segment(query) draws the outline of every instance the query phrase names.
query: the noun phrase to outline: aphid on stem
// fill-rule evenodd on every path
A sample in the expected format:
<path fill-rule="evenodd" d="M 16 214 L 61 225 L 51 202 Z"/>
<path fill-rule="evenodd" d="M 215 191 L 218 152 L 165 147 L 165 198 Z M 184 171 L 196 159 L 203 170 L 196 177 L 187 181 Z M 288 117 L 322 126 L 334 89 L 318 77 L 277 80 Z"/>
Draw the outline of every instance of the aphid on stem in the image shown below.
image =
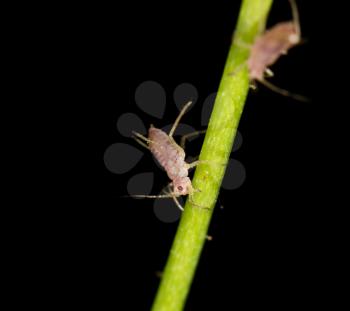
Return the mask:
<path fill-rule="evenodd" d="M 188 170 L 200 164 L 208 162 L 203 160 L 199 160 L 192 163 L 187 163 L 185 160 L 185 155 L 184 148 L 185 142 L 189 137 L 197 135 L 206 131 L 194 132 L 183 136 L 181 140 L 180 147 L 173 138 L 173 135 L 179 123 L 181 118 L 192 102 L 188 102 L 182 109 L 168 134 L 161 130 L 151 125 L 148 132 L 148 138 L 136 132 L 133 133 L 137 142 L 146 148 L 150 150 L 159 163 L 165 170 L 171 182 L 168 187 L 172 188 L 169 193 L 162 195 L 133 195 L 130 197 L 147 198 L 172 198 L 179 209 L 184 210 L 176 198 L 183 195 L 189 195 L 191 201 L 191 194 L 201 191 L 198 189 L 194 189 L 188 175 Z"/>
<path fill-rule="evenodd" d="M 252 45 L 241 42 L 237 38 L 236 43 L 240 46 L 250 48 L 250 55 L 247 63 L 250 81 L 257 81 L 261 83 L 272 90 L 285 96 L 288 96 L 301 101 L 308 101 L 308 99 L 304 96 L 292 93 L 284 89 L 278 87 L 267 81 L 265 77 L 270 77 L 274 75 L 268 67 L 274 64 L 278 60 L 281 55 L 286 55 L 291 48 L 301 43 L 301 34 L 299 16 L 296 4 L 294 0 L 289 0 L 291 7 L 293 19 L 292 21 L 280 22 L 257 37 Z"/>

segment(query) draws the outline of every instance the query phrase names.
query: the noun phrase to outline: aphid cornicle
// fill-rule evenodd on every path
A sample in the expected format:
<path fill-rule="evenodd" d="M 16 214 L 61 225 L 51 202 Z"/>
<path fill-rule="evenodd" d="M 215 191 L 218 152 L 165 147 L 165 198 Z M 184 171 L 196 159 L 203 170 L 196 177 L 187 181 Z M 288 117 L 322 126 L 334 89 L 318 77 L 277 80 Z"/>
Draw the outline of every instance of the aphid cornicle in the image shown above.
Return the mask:
<path fill-rule="evenodd" d="M 163 195 L 132 195 L 132 197 L 149 198 L 173 198 L 177 206 L 182 210 L 184 210 L 176 198 L 183 195 L 191 195 L 199 190 L 193 188 L 190 178 L 188 176 L 188 170 L 206 161 L 196 161 L 192 163 L 187 163 L 185 160 L 185 154 L 184 149 L 185 140 L 191 136 L 197 135 L 203 131 L 188 134 L 182 137 L 181 142 L 181 146 L 178 145 L 173 138 L 173 135 L 178 125 L 181 118 L 192 102 L 188 102 L 183 108 L 175 121 L 168 135 L 162 130 L 151 125 L 148 132 L 148 139 L 139 133 L 133 132 L 138 143 L 149 149 L 154 156 L 167 173 L 168 177 L 172 181 L 169 186 L 172 186 L 172 190 L 170 193 Z"/>
<path fill-rule="evenodd" d="M 289 96 L 298 100 L 307 101 L 308 99 L 301 95 L 295 94 L 280 88 L 267 81 L 265 78 L 266 75 L 271 76 L 273 75 L 271 71 L 268 67 L 274 64 L 278 60 L 281 55 L 285 55 L 291 48 L 301 43 L 301 35 L 299 17 L 298 11 L 294 0 L 288 0 L 291 6 L 293 19 L 292 21 L 280 22 L 257 37 L 251 47 L 250 45 L 250 55 L 247 63 L 250 80 L 259 82 L 276 92 L 286 96 Z M 238 45 L 246 45 L 239 42 Z"/>

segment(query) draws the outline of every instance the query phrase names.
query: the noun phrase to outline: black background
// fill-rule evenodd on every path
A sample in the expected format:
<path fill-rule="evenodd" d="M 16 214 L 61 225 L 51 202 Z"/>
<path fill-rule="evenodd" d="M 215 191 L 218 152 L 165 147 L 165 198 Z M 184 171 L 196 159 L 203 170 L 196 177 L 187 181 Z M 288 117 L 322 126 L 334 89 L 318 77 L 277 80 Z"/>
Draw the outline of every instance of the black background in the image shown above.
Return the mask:
<path fill-rule="evenodd" d="M 190 3 L 171 1 L 164 3 L 132 3 L 126 6 L 94 4 L 72 8 L 72 16 L 66 17 L 75 24 L 69 29 L 68 44 L 61 48 L 71 67 L 68 88 L 78 91 L 72 101 L 82 111 L 81 118 L 91 125 L 87 131 L 83 127 L 77 140 L 84 141 L 84 152 L 95 157 L 92 162 L 76 159 L 84 164 L 84 173 L 89 177 L 86 188 L 80 187 L 81 195 L 73 204 L 57 210 L 57 216 L 64 220 L 55 240 L 59 250 L 52 255 L 60 264 L 56 266 L 57 278 L 63 282 L 58 301 L 63 302 L 68 298 L 104 309 L 109 305 L 114 309 L 149 310 L 160 281 L 155 272 L 162 271 L 178 224 L 161 223 L 152 212 L 153 202 L 119 198 L 127 193 L 126 186 L 130 176 L 146 171 L 154 171 L 160 184 L 155 185 L 154 194 L 164 186 L 167 180 L 148 154 L 128 173 L 121 175 L 112 174 L 104 167 L 103 156 L 107 147 L 116 142 L 135 144 L 132 140 L 119 135 L 116 126 L 118 116 L 130 111 L 140 116 L 146 126 L 156 121 L 136 107 L 134 96 L 136 87 L 144 81 L 153 80 L 161 84 L 167 92 L 167 108 L 163 121 L 164 125 L 173 122 L 177 112 L 172 100 L 172 92 L 177 85 L 184 82 L 192 83 L 199 92 L 198 103 L 185 118 L 186 123 L 200 129 L 200 103 L 211 93 L 217 91 L 239 10 L 240 1 L 217 1 L 213 3 Z M 308 42 L 293 49 L 273 66 L 275 84 L 313 99 L 310 103 L 304 103 L 276 94 L 260 85 L 257 92 L 250 92 L 239 127 L 243 137 L 243 145 L 233 156 L 245 166 L 247 174 L 246 182 L 238 190 L 221 192 L 219 198 L 224 209 L 216 208 L 209 232 L 213 237 L 213 241 L 206 243 L 185 310 L 233 309 L 242 306 L 299 306 L 312 290 L 317 262 L 313 254 L 320 238 L 316 230 L 314 197 L 316 190 L 314 173 L 316 169 L 315 146 L 318 133 L 315 128 L 317 104 L 313 89 L 313 57 L 312 8 L 310 2 L 298 1 L 303 36 Z M 277 22 L 290 19 L 291 11 L 287 1 L 275 1 L 268 22 L 270 26 Z M 194 144 L 188 151 L 194 155 L 199 151 L 200 144 Z M 85 111 L 92 112 L 85 118 Z"/>

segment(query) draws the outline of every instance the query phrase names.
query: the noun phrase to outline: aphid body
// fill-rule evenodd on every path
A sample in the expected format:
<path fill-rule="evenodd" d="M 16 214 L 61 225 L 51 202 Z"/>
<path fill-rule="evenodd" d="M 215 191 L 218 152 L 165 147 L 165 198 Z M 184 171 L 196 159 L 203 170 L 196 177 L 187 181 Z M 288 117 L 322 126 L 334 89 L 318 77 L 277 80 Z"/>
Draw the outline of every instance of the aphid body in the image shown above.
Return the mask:
<path fill-rule="evenodd" d="M 153 155 L 165 170 L 170 180 L 172 180 L 173 192 L 175 196 L 184 195 L 193 193 L 193 188 L 190 180 L 188 174 L 189 164 L 185 162 L 185 153 L 183 149 L 177 144 L 173 138 L 160 129 L 151 126 L 148 133 L 148 137 L 150 141 L 148 146 Z"/>
<path fill-rule="evenodd" d="M 182 210 L 183 209 L 177 200 L 176 197 L 184 195 L 191 195 L 196 192 L 201 191 L 193 188 L 191 181 L 188 176 L 188 170 L 196 166 L 197 165 L 207 161 L 203 160 L 199 160 L 192 163 L 187 163 L 185 160 L 185 153 L 184 151 L 185 139 L 202 133 L 204 131 L 195 132 L 182 137 L 180 147 L 173 138 L 174 131 L 178 125 L 181 118 L 187 109 L 192 104 L 189 102 L 184 107 L 175 121 L 168 135 L 162 129 L 155 128 L 152 124 L 148 132 L 148 138 L 138 133 L 134 132 L 135 138 L 139 143 L 151 151 L 154 156 L 167 173 L 168 176 L 171 181 L 170 186 L 172 186 L 172 191 L 164 195 L 132 195 L 133 197 L 148 198 L 173 198 L 177 206 Z"/>
<path fill-rule="evenodd" d="M 269 68 L 272 65 L 278 60 L 281 55 L 285 55 L 291 48 L 301 43 L 301 35 L 298 11 L 294 0 L 289 0 L 292 10 L 293 20 L 279 23 L 264 32 L 255 39 L 254 43 L 250 46 L 244 43 L 238 41 L 238 44 L 249 47 L 250 51 L 250 55 L 247 63 L 250 81 L 258 81 L 272 90 L 285 96 L 289 96 L 301 101 L 308 101 L 308 99 L 300 95 L 292 93 L 276 86 L 266 80 L 264 76 L 272 76 L 273 74 Z"/>
<path fill-rule="evenodd" d="M 294 22 L 282 22 L 267 31 L 256 39 L 251 49 L 251 53 L 248 62 L 249 75 L 251 80 L 256 80 L 260 81 L 264 80 L 264 76 L 267 68 L 276 62 L 281 55 L 287 54 L 287 50 L 300 43 L 300 34 Z"/>

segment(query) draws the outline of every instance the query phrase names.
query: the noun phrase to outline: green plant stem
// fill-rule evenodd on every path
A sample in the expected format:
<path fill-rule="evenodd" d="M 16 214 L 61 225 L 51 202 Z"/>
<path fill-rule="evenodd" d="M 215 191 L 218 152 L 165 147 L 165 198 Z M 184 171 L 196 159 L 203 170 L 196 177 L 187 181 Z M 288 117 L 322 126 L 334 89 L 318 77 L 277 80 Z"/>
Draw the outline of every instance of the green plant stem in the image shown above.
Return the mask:
<path fill-rule="evenodd" d="M 179 311 L 183 309 L 199 259 L 201 251 L 206 240 L 207 231 L 222 181 L 246 98 L 249 87 L 249 82 L 247 70 L 245 65 L 250 51 L 238 43 L 240 42 L 251 43 L 265 24 L 266 18 L 273 0 L 244 0 L 241 6 L 239 17 L 235 33 L 235 40 L 230 49 L 208 127 L 199 159 L 211 161 L 197 167 L 193 180 L 193 186 L 202 191 L 192 195 L 193 205 L 188 199 L 180 222 L 153 306 L 151 311 Z"/>

